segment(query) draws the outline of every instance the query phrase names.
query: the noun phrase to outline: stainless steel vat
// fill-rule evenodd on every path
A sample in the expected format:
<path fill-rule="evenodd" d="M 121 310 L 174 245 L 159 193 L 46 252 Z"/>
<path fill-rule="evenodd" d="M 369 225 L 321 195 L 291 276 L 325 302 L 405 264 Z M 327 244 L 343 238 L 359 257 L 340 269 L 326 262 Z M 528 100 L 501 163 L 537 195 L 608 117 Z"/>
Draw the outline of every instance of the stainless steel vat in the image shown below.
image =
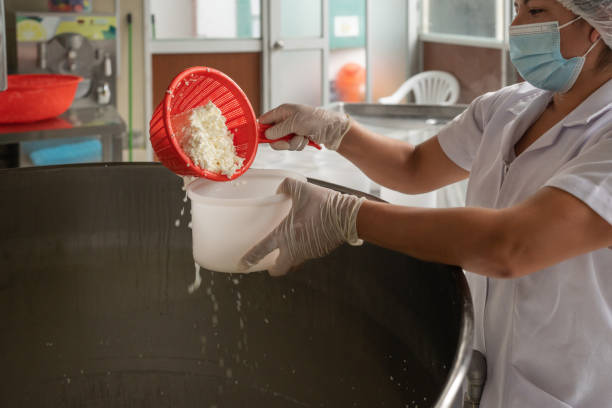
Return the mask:
<path fill-rule="evenodd" d="M 359 248 L 344 246 L 325 258 L 311 262 L 286 277 L 272 278 L 262 272 L 243 276 L 203 272 L 203 286 L 191 296 L 186 290 L 194 275 L 187 215 L 179 216 L 184 203 L 180 180 L 161 166 L 152 164 L 120 164 L 29 168 L 0 170 L 0 407 L 449 407 L 457 393 L 471 356 L 472 306 L 465 279 L 459 268 L 422 262 L 404 255 L 367 244 Z"/>

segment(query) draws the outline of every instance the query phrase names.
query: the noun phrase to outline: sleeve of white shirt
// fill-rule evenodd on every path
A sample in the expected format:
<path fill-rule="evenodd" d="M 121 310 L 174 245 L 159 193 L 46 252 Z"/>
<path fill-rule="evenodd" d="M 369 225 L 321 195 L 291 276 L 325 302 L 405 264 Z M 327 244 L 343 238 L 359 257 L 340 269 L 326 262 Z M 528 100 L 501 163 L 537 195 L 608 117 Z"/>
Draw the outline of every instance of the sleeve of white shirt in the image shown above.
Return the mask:
<path fill-rule="evenodd" d="M 607 138 L 595 144 L 564 165 L 545 185 L 555 187 L 569 193 L 581 200 L 609 223 L 612 224 L 612 133 Z"/>
<path fill-rule="evenodd" d="M 445 154 L 456 164 L 469 172 L 480 146 L 484 129 L 491 116 L 494 106 L 500 95 L 506 93 L 508 89 L 503 89 L 499 91 L 487 93 L 476 98 L 463 113 L 459 115 L 438 132 L 438 140 Z"/>

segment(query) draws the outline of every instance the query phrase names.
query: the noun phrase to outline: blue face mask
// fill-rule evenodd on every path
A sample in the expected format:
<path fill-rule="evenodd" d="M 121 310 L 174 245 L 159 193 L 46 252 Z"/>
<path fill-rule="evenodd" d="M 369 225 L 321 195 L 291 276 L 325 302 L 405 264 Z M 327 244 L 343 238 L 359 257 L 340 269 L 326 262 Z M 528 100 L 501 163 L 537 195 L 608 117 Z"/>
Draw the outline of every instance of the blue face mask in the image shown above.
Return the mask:
<path fill-rule="evenodd" d="M 523 78 L 534 86 L 541 89 L 563 93 L 572 88 L 582 69 L 586 57 L 599 41 L 594 42 L 584 56 L 566 59 L 561 55 L 560 44 L 560 29 L 566 27 L 582 17 L 579 17 L 561 26 L 556 22 L 550 22 L 511 26 L 509 32 L 510 57 L 513 64 Z"/>

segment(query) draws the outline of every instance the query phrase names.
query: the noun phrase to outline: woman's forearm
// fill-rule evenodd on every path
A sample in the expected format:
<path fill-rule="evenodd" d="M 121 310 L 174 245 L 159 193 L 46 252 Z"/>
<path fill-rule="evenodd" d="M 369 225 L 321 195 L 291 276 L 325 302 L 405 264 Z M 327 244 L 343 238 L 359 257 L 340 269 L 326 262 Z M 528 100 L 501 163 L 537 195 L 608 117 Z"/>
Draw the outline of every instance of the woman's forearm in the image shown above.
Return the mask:
<path fill-rule="evenodd" d="M 365 201 L 359 212 L 357 222 L 358 235 L 362 239 L 380 246 L 402 252 L 421 260 L 462 266 L 466 270 L 493 277 L 510 277 L 511 273 L 504 250 L 504 237 L 499 234 L 499 215 L 497 210 L 474 208 L 437 209 L 404 207 L 370 201 Z"/>
<path fill-rule="evenodd" d="M 564 191 L 550 187 L 545 187 L 523 202 L 504 209 L 466 208 L 432 209 L 404 207 L 369 201 L 363 203 L 357 216 L 357 231 L 360 238 L 383 247 L 399 251 L 423 260 L 458 265 L 471 272 L 498 278 L 517 278 L 546 268 L 576 256 L 600 249 L 612 247 L 612 225 L 579 199 Z"/>

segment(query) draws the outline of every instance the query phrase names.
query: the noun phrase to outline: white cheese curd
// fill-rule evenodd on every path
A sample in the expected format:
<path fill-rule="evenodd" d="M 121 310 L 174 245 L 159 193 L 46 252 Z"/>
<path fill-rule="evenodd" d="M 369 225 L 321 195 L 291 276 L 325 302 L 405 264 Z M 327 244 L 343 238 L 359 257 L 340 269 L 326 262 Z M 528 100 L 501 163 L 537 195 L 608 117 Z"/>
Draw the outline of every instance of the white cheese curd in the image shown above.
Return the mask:
<path fill-rule="evenodd" d="M 243 165 L 244 159 L 237 156 L 233 140 L 233 135 L 227 128 L 225 118 L 219 109 L 210 101 L 206 106 L 197 107 L 192 110 L 189 119 L 189 125 L 183 129 L 183 138 L 181 144 L 183 150 L 197 166 L 208 171 L 225 175 L 229 178 Z"/>

